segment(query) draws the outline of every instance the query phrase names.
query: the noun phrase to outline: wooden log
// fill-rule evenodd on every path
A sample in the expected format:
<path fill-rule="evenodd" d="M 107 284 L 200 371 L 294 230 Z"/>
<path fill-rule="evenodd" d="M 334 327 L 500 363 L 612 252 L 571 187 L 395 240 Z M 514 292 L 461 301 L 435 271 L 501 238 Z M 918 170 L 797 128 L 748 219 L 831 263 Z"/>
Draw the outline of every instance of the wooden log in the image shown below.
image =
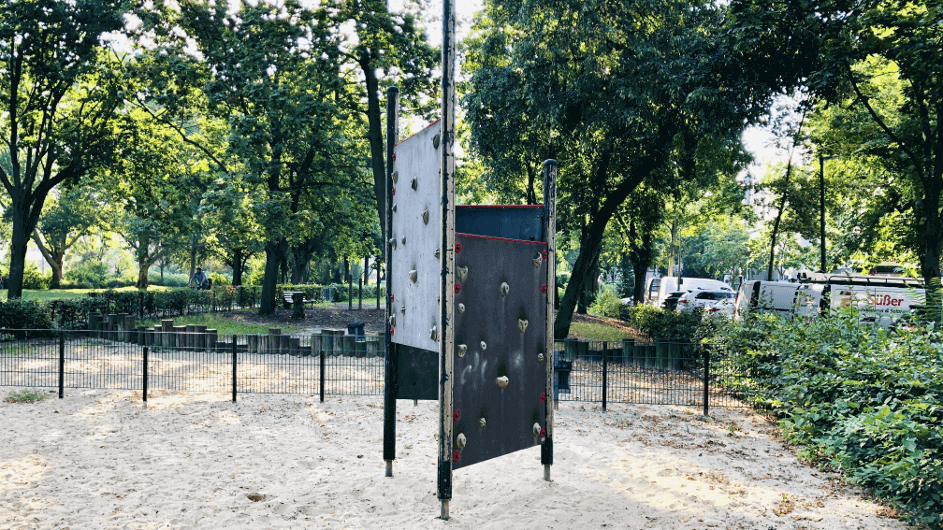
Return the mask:
<path fill-rule="evenodd" d="M 172 335 L 173 337 L 173 347 L 179 349 L 186 349 L 187 326 L 174 326 Z"/>
<path fill-rule="evenodd" d="M 161 345 L 165 347 L 172 347 L 173 328 L 174 328 L 172 319 L 161 319 L 162 330 L 161 341 Z"/>
<path fill-rule="evenodd" d="M 195 335 L 195 339 L 194 348 L 199 351 L 207 351 L 207 338 L 206 333 L 207 325 L 196 325 Z"/>

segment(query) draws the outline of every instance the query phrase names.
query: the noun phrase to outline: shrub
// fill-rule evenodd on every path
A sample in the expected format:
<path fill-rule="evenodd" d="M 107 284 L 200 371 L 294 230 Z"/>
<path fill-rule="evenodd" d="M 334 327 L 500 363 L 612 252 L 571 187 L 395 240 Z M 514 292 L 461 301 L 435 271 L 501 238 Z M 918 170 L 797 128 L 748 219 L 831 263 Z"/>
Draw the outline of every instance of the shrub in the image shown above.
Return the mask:
<path fill-rule="evenodd" d="M 105 283 L 107 272 L 107 267 L 104 263 L 95 261 L 87 261 L 66 270 L 64 279 L 68 285 L 76 288 L 89 289 L 102 287 Z"/>
<path fill-rule="evenodd" d="M 621 300 L 611 289 L 604 289 L 602 293 L 598 295 L 596 299 L 588 309 L 589 314 L 612 318 L 619 318 L 623 307 Z"/>
<path fill-rule="evenodd" d="M 642 304 L 634 306 L 630 306 L 625 309 L 625 318 L 631 326 L 646 334 L 652 339 L 658 341 L 693 342 L 700 336 L 699 330 L 703 322 L 703 313 L 698 310 L 691 312 L 685 312 L 661 309 L 647 304 Z"/>
<path fill-rule="evenodd" d="M 35 264 L 31 263 L 27 263 L 23 275 L 23 289 L 44 290 L 48 290 L 51 280 L 51 274 L 45 275 L 41 273 Z"/>
<path fill-rule="evenodd" d="M 52 328 L 52 320 L 49 311 L 45 307 L 35 300 L 14 299 L 4 302 L 0 302 L 0 327 L 16 330 L 43 330 Z"/>
<path fill-rule="evenodd" d="M 939 405 L 943 394 L 943 336 L 932 327 L 895 331 L 859 325 L 858 316 L 851 309 L 826 318 L 797 322 L 767 315 L 729 324 L 726 328 L 718 327 L 715 338 L 726 341 L 730 359 L 738 363 L 744 376 L 737 389 L 746 396 L 774 411 L 781 419 L 784 437 L 791 443 L 803 445 L 802 456 L 842 470 L 852 483 L 861 485 L 900 508 L 911 522 L 939 526 L 943 520 L 943 408 Z"/>

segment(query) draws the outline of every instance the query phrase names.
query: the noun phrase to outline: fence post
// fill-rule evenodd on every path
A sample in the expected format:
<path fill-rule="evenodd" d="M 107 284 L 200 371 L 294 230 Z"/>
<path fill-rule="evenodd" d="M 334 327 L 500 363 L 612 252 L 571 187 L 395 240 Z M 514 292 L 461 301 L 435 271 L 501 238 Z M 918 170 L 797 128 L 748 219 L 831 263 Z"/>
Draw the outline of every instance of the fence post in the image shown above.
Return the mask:
<path fill-rule="evenodd" d="M 603 378 L 602 383 L 602 411 L 606 413 L 607 407 L 607 393 L 608 371 L 608 355 L 609 351 L 607 342 L 603 342 L 602 361 Z"/>
<path fill-rule="evenodd" d="M 142 386 L 142 391 L 143 401 L 146 406 L 147 401 L 148 383 L 148 369 L 149 349 L 146 345 L 143 349 L 143 371 L 142 375 L 143 379 Z"/>
<path fill-rule="evenodd" d="M 708 347 L 704 347 L 703 354 L 704 371 L 703 382 L 703 414 L 705 417 L 709 416 L 709 392 L 710 370 L 710 352 Z"/>
<path fill-rule="evenodd" d="M 59 359 L 58 382 L 58 395 L 59 399 L 64 399 L 64 362 L 65 358 L 64 353 L 64 339 L 65 333 L 63 330 L 59 335 Z"/>
<path fill-rule="evenodd" d="M 319 354 L 319 359 L 320 363 L 319 368 L 319 384 L 320 402 L 324 403 L 325 395 L 325 351 L 322 349 Z"/>
<path fill-rule="evenodd" d="M 236 404 L 237 398 L 237 336 L 233 334 L 232 339 L 232 402 Z"/>

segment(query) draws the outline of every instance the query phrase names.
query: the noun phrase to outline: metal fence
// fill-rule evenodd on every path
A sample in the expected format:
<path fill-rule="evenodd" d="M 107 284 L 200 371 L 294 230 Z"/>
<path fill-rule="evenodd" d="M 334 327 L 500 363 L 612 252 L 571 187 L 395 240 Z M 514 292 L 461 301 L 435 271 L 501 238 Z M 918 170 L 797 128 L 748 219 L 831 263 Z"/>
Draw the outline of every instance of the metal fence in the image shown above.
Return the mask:
<path fill-rule="evenodd" d="M 327 395 L 382 395 L 384 371 L 384 355 L 383 342 L 368 336 L 361 341 L 343 340 L 317 335 L 305 337 L 274 337 L 263 335 L 222 336 L 194 333 L 149 333 L 149 345 L 135 344 L 103 332 L 71 331 L 3 330 L 4 338 L 21 338 L 0 343 L 0 386 L 19 386 L 57 389 L 61 398 L 67 389 L 81 388 L 139 390 L 145 393 L 149 390 L 232 393 L 234 401 L 239 393 L 301 393 Z"/>
<path fill-rule="evenodd" d="M 60 397 L 70 388 L 141 390 L 145 398 L 148 390 L 231 393 L 234 401 L 240 393 L 295 393 L 327 395 L 383 395 L 385 347 L 381 337 L 321 334 L 300 337 L 264 335 L 219 336 L 189 325 L 190 331 L 161 332 L 105 331 L 0 330 L 0 385 L 58 389 Z M 619 342 L 563 340 L 555 344 L 555 394 L 557 401 L 600 402 L 604 411 L 609 403 L 678 405 L 702 407 L 706 416 L 709 406 L 729 408 L 746 407 L 729 389 L 739 388 L 744 377 L 739 366 L 729 360 L 723 347 L 716 345 L 626 340 Z"/>

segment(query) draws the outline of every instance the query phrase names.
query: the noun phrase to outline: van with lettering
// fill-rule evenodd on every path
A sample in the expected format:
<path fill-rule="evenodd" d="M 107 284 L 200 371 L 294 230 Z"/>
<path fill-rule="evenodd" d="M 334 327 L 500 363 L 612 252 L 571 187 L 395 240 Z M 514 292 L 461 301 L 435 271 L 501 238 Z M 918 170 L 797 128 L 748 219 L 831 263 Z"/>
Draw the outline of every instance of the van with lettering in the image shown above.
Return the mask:
<path fill-rule="evenodd" d="M 882 277 L 859 275 L 826 275 L 814 273 L 801 278 L 805 282 L 800 286 L 796 299 L 796 314 L 802 316 L 817 316 L 842 308 L 855 307 L 859 312 L 859 321 L 863 324 L 873 324 L 884 328 L 891 327 L 901 320 L 909 318 L 916 307 L 925 303 L 925 292 L 922 282 L 914 278 L 900 277 Z"/>

